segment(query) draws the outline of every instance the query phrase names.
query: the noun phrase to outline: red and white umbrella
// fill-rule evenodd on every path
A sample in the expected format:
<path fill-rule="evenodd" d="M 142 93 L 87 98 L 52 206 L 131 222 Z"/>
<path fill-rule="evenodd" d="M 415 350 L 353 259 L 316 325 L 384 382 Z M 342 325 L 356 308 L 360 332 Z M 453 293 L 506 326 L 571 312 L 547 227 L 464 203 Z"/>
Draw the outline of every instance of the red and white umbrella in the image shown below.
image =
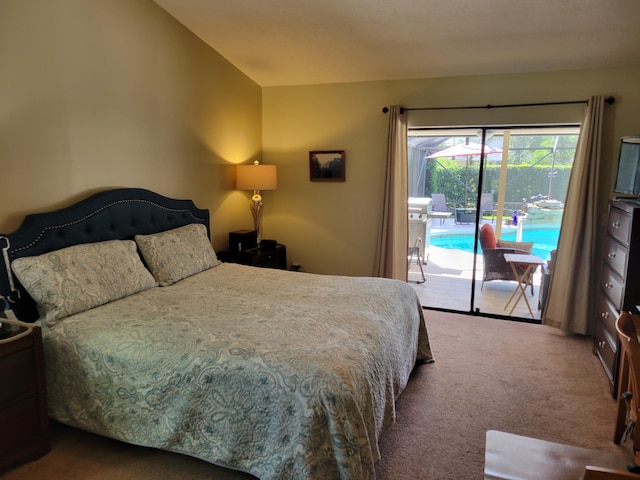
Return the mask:
<path fill-rule="evenodd" d="M 453 158 L 461 156 L 464 156 L 466 161 L 466 174 L 464 183 L 465 185 L 465 205 L 467 204 L 468 184 L 468 167 L 472 156 L 479 156 L 484 152 L 485 156 L 491 154 L 502 153 L 502 149 L 490 146 L 485 144 L 483 149 L 483 144 L 473 143 L 469 143 L 467 144 L 458 144 L 426 156 L 426 158 L 438 158 L 449 157 Z"/>

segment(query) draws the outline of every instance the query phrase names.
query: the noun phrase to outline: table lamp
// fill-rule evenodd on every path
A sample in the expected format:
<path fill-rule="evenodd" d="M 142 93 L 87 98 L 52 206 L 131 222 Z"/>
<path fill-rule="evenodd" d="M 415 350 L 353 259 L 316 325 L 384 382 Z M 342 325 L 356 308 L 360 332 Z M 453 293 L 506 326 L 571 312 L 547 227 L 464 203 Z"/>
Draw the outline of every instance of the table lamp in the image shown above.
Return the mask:
<path fill-rule="evenodd" d="M 253 195 L 250 200 L 250 207 L 254 221 L 254 228 L 257 233 L 257 240 L 259 245 L 261 238 L 261 220 L 263 208 L 262 197 L 260 193 L 261 190 L 272 190 L 277 189 L 277 167 L 274 165 L 262 165 L 256 160 L 253 165 L 237 165 L 236 178 L 236 188 L 242 190 L 253 190 Z"/>

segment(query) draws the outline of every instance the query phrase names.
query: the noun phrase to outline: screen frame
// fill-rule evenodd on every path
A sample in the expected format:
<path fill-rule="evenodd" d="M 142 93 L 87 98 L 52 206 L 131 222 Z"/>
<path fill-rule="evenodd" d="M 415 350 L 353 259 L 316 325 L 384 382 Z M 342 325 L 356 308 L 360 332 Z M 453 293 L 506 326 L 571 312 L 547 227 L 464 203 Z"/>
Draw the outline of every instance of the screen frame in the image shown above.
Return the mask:
<path fill-rule="evenodd" d="M 633 195 L 637 196 L 640 195 L 640 136 L 627 136 L 621 138 L 616 175 L 614 186 L 614 192 L 620 194 Z"/>

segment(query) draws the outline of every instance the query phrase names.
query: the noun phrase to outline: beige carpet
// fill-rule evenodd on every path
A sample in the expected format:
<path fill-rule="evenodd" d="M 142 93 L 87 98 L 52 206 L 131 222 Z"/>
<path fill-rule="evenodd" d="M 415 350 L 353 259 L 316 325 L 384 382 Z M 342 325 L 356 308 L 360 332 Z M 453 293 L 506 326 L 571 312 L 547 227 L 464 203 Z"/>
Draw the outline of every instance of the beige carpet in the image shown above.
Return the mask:
<path fill-rule="evenodd" d="M 631 454 L 629 445 L 617 446 L 612 443 L 615 402 L 610 396 L 605 375 L 596 357 L 591 354 L 591 339 L 570 337 L 544 326 L 431 311 L 425 311 L 432 346 L 437 362 L 418 367 L 397 405 L 397 422 L 381 439 L 382 460 L 377 468 L 377 479 L 472 480 L 483 478 L 485 431 L 493 429 L 604 451 Z M 251 477 L 228 472 L 193 458 L 124 444 L 58 425 L 52 432 L 52 451 L 40 460 L 17 467 L 4 475 L 5 480 L 40 479 L 60 480 L 87 479 L 155 479 L 226 479 Z"/>

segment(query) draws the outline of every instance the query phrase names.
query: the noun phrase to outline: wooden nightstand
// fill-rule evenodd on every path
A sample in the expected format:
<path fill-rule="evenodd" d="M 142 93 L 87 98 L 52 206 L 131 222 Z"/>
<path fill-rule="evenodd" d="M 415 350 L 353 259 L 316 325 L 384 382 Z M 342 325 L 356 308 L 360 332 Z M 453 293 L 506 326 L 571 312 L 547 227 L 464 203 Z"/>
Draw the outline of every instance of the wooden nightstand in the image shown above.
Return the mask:
<path fill-rule="evenodd" d="M 0 343 L 0 471 L 16 463 L 34 460 L 50 451 L 50 444 L 45 381 L 44 375 L 41 331 L 39 327 L 34 327 L 32 331 L 21 338 L 17 338 L 20 333 L 27 332 L 26 328 L 22 327 L 11 335 L 17 339 L 6 343 Z"/>
<path fill-rule="evenodd" d="M 287 269 L 286 250 L 285 245 L 280 244 L 276 244 L 276 246 L 268 249 L 260 247 L 238 251 L 225 250 L 217 252 L 218 259 L 223 262 L 236 263 L 253 266 L 268 268 L 283 269 Z"/>

